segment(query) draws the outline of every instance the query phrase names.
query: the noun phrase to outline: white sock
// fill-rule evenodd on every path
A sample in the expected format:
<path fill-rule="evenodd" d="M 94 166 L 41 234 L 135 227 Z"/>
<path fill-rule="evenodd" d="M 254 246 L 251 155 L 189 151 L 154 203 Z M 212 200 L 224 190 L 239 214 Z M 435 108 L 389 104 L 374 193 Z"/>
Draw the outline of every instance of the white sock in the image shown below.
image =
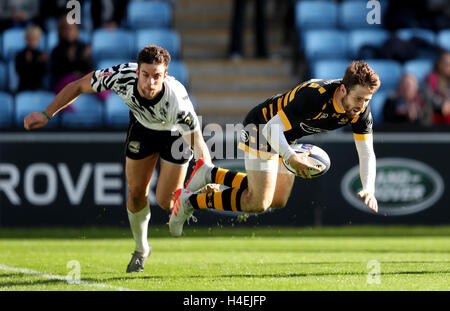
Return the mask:
<path fill-rule="evenodd" d="M 150 207 L 148 203 L 147 203 L 146 207 L 142 210 L 137 213 L 132 213 L 127 209 L 128 217 L 130 224 L 131 229 L 136 245 L 135 250 L 144 254 L 148 253 L 150 249 L 147 239 L 148 225 L 151 216 Z"/>

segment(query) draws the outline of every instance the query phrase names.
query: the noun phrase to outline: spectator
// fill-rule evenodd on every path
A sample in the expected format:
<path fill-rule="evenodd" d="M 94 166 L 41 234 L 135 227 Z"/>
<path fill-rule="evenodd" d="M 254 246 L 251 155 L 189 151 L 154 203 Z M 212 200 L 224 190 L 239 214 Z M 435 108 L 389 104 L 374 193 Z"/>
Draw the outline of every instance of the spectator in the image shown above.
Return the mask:
<path fill-rule="evenodd" d="M 40 27 L 32 25 L 33 26 L 28 26 L 25 32 L 26 47 L 16 55 L 15 64 L 19 79 L 19 91 L 28 90 L 44 89 L 44 79 L 47 69 L 47 53 L 39 51 L 38 48 L 42 31 Z"/>
<path fill-rule="evenodd" d="M 424 83 L 425 99 L 434 109 L 433 122 L 436 124 L 450 124 L 450 51 L 441 52 L 435 63 L 435 66 L 433 70 L 425 79 Z"/>
<path fill-rule="evenodd" d="M 427 105 L 422 95 L 419 90 L 419 84 L 417 78 L 412 74 L 404 74 L 399 82 L 397 90 L 390 95 L 386 101 L 383 110 L 384 121 L 394 123 L 413 123 L 423 125 L 431 125 L 432 121 L 432 111 L 431 106 Z"/>
<path fill-rule="evenodd" d="M 83 75 L 88 73 L 94 68 L 91 56 L 91 47 L 87 45 L 79 40 L 79 29 L 77 24 L 71 24 L 67 23 L 66 18 L 62 17 L 59 21 L 58 29 L 59 41 L 58 45 L 52 50 L 50 59 L 52 79 L 53 91 L 57 93 L 67 84 L 78 79 Z"/>
<path fill-rule="evenodd" d="M 0 0 L 0 31 L 13 27 L 25 27 L 34 22 L 39 14 L 39 0 Z"/>
<path fill-rule="evenodd" d="M 98 0 L 92 2 L 91 7 L 91 13 L 93 24 L 94 29 L 102 28 L 105 29 L 114 29 L 120 27 L 121 22 L 126 16 L 126 11 L 128 3 L 128 0 Z"/>
<path fill-rule="evenodd" d="M 233 3 L 233 12 L 231 32 L 230 55 L 232 59 L 238 59 L 242 58 L 243 52 L 243 47 L 242 45 L 244 28 L 243 27 L 247 1 L 243 0 L 235 0 Z M 254 21 L 256 44 L 256 57 L 261 58 L 268 57 L 266 43 L 266 21 L 265 10 L 266 0 L 253 0 L 255 3 L 255 17 Z"/>

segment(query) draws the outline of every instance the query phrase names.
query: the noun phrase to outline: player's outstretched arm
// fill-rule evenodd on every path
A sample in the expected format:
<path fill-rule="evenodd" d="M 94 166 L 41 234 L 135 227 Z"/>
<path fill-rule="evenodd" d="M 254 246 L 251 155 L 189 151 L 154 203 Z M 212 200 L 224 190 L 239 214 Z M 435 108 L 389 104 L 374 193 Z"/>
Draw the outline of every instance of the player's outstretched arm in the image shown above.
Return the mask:
<path fill-rule="evenodd" d="M 373 143 L 373 134 L 354 134 L 355 144 L 358 154 L 359 158 L 360 170 L 360 176 L 363 187 L 363 190 L 358 193 L 357 196 L 363 199 L 365 204 L 371 209 L 376 212 L 378 212 L 378 204 L 374 194 L 375 194 L 376 165 L 376 157 L 374 152 Z"/>
<path fill-rule="evenodd" d="M 200 129 L 197 129 L 192 133 L 185 135 L 183 135 L 184 140 L 193 148 L 195 161 L 201 158 L 203 158 L 208 164 L 212 164 L 212 161 L 209 150 L 203 137 L 202 133 Z"/>
<path fill-rule="evenodd" d="M 366 205 L 375 212 L 378 213 L 378 205 L 376 197 L 374 196 L 375 195 L 364 190 L 362 190 L 357 194 L 359 198 L 365 199 L 364 200 L 365 205 Z"/>
<path fill-rule="evenodd" d="M 92 72 L 77 80 L 72 82 L 65 86 L 55 97 L 51 104 L 42 112 L 33 112 L 27 115 L 24 119 L 24 129 L 29 130 L 40 128 L 46 125 L 48 122 L 57 112 L 71 104 L 78 96 L 84 93 L 92 93 L 96 92 L 92 89 L 91 80 L 93 72 Z"/>

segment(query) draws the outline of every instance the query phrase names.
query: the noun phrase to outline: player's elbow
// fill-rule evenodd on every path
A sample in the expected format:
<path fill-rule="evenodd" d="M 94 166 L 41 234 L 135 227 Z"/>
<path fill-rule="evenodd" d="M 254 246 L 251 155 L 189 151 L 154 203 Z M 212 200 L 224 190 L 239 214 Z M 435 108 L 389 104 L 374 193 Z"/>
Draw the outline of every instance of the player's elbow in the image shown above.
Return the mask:
<path fill-rule="evenodd" d="M 76 92 L 80 94 L 87 93 L 92 93 L 95 91 L 92 89 L 91 80 L 94 73 L 95 72 L 90 72 L 81 78 L 75 81 L 71 82 L 68 86 L 72 87 Z"/>

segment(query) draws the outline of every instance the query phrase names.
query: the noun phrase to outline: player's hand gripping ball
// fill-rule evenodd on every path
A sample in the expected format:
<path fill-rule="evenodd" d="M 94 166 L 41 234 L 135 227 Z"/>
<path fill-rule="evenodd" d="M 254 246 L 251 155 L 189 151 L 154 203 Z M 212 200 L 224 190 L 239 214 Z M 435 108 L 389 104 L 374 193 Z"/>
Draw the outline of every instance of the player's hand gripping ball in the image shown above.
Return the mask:
<path fill-rule="evenodd" d="M 310 144 L 293 144 L 291 146 L 296 153 L 301 153 L 309 151 L 311 152 L 309 155 L 309 160 L 318 170 L 309 169 L 312 178 L 321 176 L 326 173 L 329 169 L 331 165 L 330 159 L 328 155 L 324 150 L 317 146 Z M 293 169 L 283 158 L 283 164 L 288 170 L 294 174 L 296 174 L 294 167 Z"/>

